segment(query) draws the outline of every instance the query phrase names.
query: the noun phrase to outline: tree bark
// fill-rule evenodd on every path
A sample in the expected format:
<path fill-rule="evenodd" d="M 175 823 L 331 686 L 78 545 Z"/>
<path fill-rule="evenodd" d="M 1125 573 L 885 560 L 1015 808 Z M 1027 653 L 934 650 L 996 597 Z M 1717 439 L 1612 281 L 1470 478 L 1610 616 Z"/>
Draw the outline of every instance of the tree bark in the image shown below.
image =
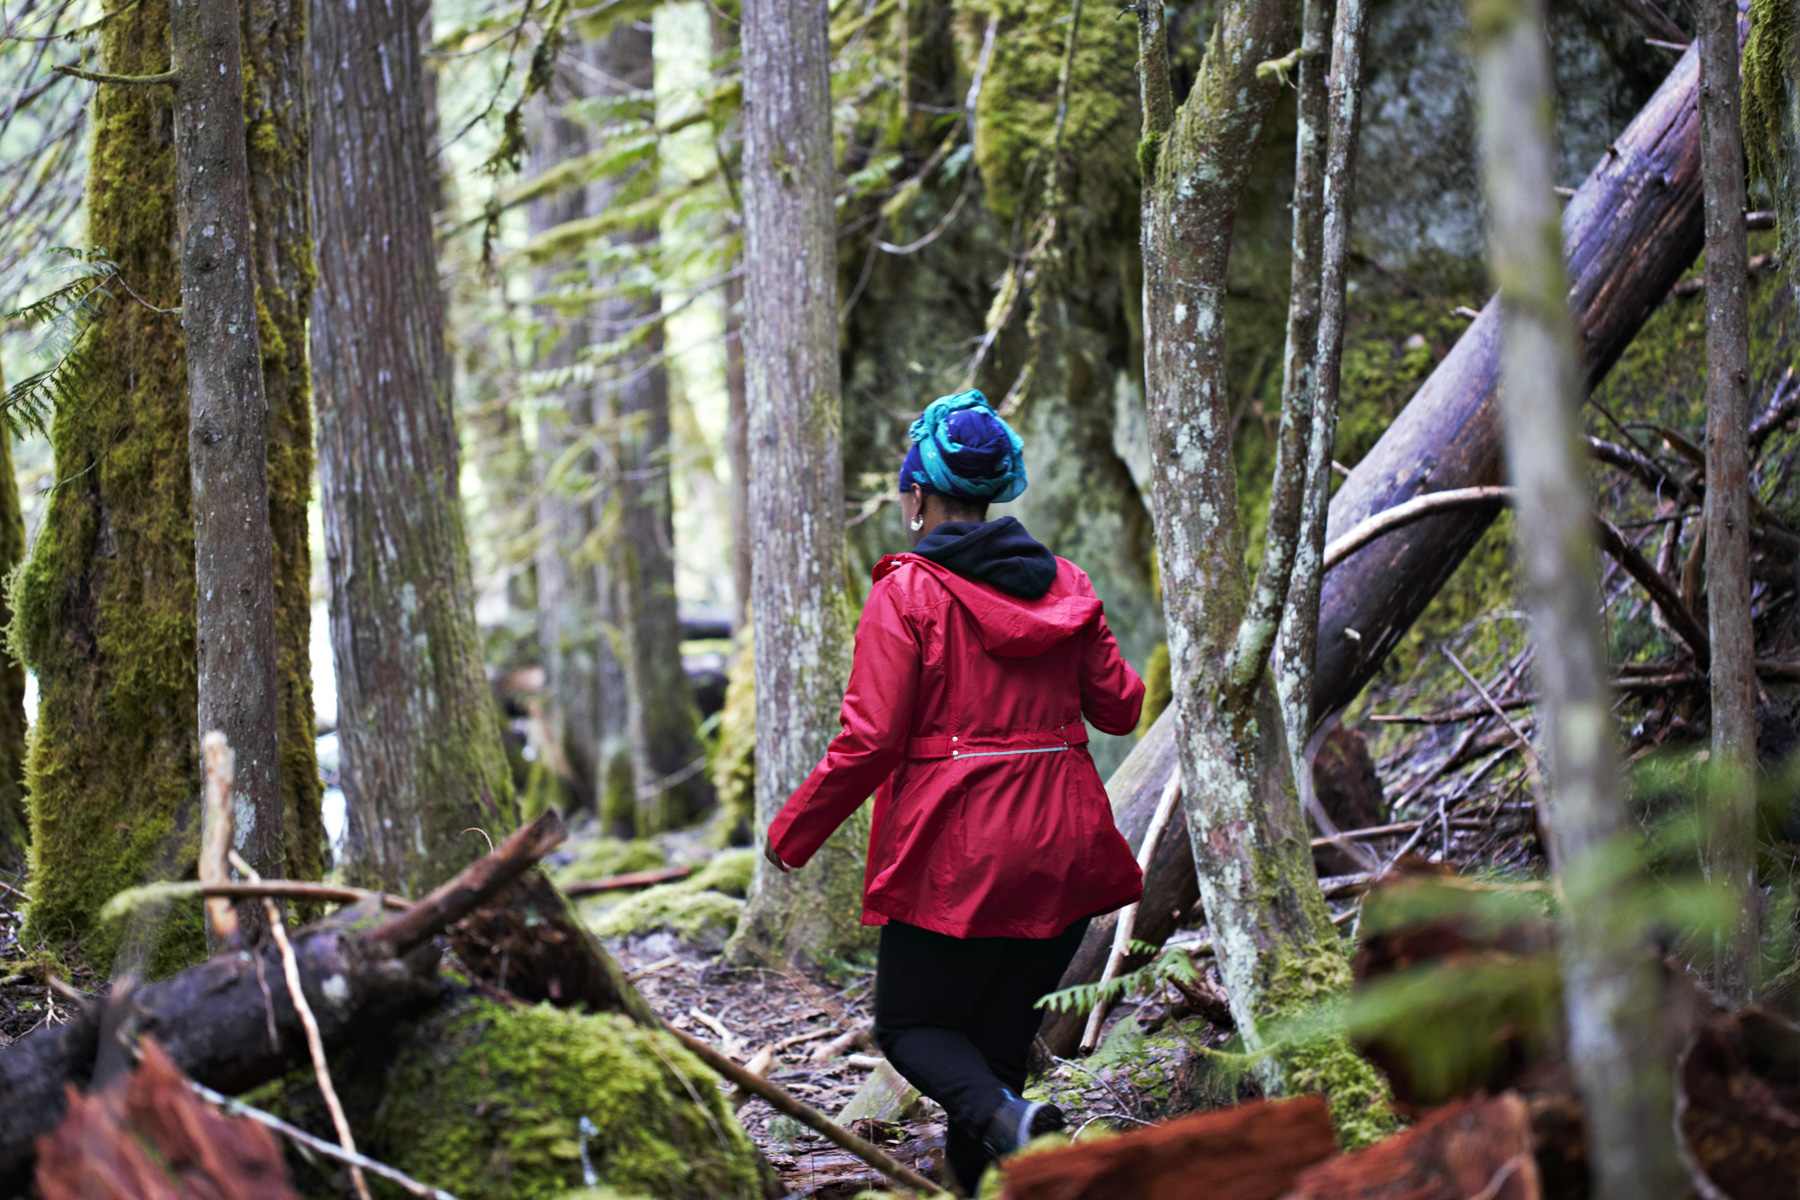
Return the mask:
<path fill-rule="evenodd" d="M 313 489 L 314 453 L 306 322 L 313 289 L 313 251 L 308 200 L 309 141 L 304 96 L 305 58 L 305 0 L 242 0 L 242 52 L 247 74 L 244 96 L 263 392 L 267 408 L 267 486 L 273 553 L 278 686 L 280 699 L 278 746 L 287 878 L 316 880 L 322 875 L 324 842 L 310 653 L 312 563 L 308 511 Z"/>
<path fill-rule="evenodd" d="M 573 805 L 601 812 L 607 832 L 631 835 L 633 802 L 609 803 L 609 791 L 628 793 L 631 786 L 623 673 L 606 630 L 618 622 L 599 584 L 604 573 L 597 559 L 600 456 L 594 445 L 598 432 L 592 384 L 571 378 L 539 412 L 533 454 L 536 489 L 534 555 L 539 646 L 547 676 L 543 721 L 552 772 L 568 781 Z M 539 175 L 590 149 L 585 127 L 558 110 L 561 100 L 582 95 L 582 80 L 566 69 L 534 107 L 530 143 L 534 173 Z M 539 372 L 567 370 L 589 343 L 590 323 L 585 312 L 552 302 L 534 305 L 534 316 L 543 326 L 534 361 Z M 588 188 L 576 187 L 536 198 L 527 208 L 528 229 L 535 236 L 588 214 Z M 539 265 L 532 275 L 533 289 L 542 297 L 572 268 L 564 260 Z"/>
<path fill-rule="evenodd" d="M 1585 1102 L 1588 1157 L 1596 1200 L 1685 1196 L 1687 1187 L 1674 1149 L 1671 1057 L 1660 1027 L 1660 968 L 1645 928 L 1630 916 L 1641 880 L 1639 850 L 1625 809 L 1615 745 L 1596 549 L 1578 421 L 1583 387 L 1566 303 L 1569 292 L 1555 235 L 1558 221 L 1552 127 L 1554 100 L 1542 0 L 1486 0 L 1471 6 L 1492 266 L 1504 315 L 1504 424 L 1510 476 L 1518 490 L 1518 552 L 1528 596 L 1550 769 L 1550 856 L 1563 884 L 1561 958 L 1571 1067 Z"/>
<path fill-rule="evenodd" d="M 235 0 L 173 0 L 171 10 L 172 62 L 179 79 L 174 110 L 177 216 L 181 239 L 182 321 L 187 351 L 190 464 L 195 545 L 198 718 L 196 737 L 216 729 L 225 733 L 235 755 L 231 844 L 262 876 L 286 875 L 278 750 L 279 708 L 273 562 L 266 455 L 267 406 L 263 395 L 244 120 L 238 5 Z M 246 904 L 244 915 L 254 921 L 262 906 Z"/>
<path fill-rule="evenodd" d="M 1255 631 L 1237 504 L 1222 324 L 1226 268 L 1238 203 L 1264 123 L 1280 88 L 1257 67 L 1289 50 L 1293 13 L 1285 0 L 1231 0 L 1221 7 L 1196 83 L 1178 111 L 1173 103 L 1162 9 L 1148 4 L 1139 10 L 1146 173 L 1142 213 L 1146 384 L 1153 468 L 1151 493 L 1161 562 L 1184 805 L 1199 884 L 1236 1024 L 1251 1049 L 1271 1051 L 1261 1062 L 1264 1083 L 1273 1093 L 1327 1089 L 1348 1141 L 1369 1137 L 1380 1127 L 1383 1092 L 1374 1071 L 1340 1039 L 1276 1043 L 1269 1034 L 1275 1024 L 1348 987 L 1349 967 L 1317 886 L 1304 817 L 1297 804 L 1284 731 L 1265 663 L 1274 630 Z"/>
<path fill-rule="evenodd" d="M 1304 508 L 1279 642 L 1275 674 L 1297 783 L 1310 787 L 1310 767 L 1304 752 L 1311 739 L 1321 593 L 1327 568 L 1324 562 L 1345 325 L 1349 240 L 1354 203 L 1356 152 L 1360 128 L 1363 49 L 1366 37 L 1367 7 L 1365 0 L 1338 0 L 1331 36 L 1327 145 L 1322 166 L 1322 216 L 1318 300 L 1320 311 L 1311 347 L 1312 427 L 1307 457 Z"/>
<path fill-rule="evenodd" d="M 1733 920 L 1718 935 L 1713 964 L 1713 986 L 1737 1004 L 1748 1004 L 1759 982 L 1759 932 L 1755 900 L 1756 785 L 1755 637 L 1751 617 L 1750 530 L 1748 262 L 1738 60 L 1738 8 L 1736 0 L 1700 0 L 1698 5 L 1699 101 L 1704 188 L 1707 397 L 1705 526 L 1706 616 L 1710 641 L 1711 743 L 1715 774 L 1707 799 L 1707 826 L 1703 864 L 1711 883 L 1731 894 Z"/>
<path fill-rule="evenodd" d="M 620 528 L 612 557 L 622 635 L 622 659 L 627 687 L 629 736 L 633 753 L 636 829 L 642 835 L 683 826 L 710 806 L 714 795 L 697 732 L 699 713 L 680 656 L 681 635 L 674 579 L 669 397 L 659 296 L 652 286 L 632 285 L 622 276 L 596 316 L 596 340 L 626 347 L 610 360 L 603 385 L 608 390 L 616 435 L 616 493 Z M 596 44 L 598 73 L 606 82 L 601 93 L 650 101 L 654 80 L 653 35 L 648 25 L 622 19 Z M 657 159 L 651 158 L 629 176 L 613 181 L 610 203 L 622 203 L 655 190 Z M 615 245 L 636 255 L 652 254 L 659 228 L 647 222 L 612 235 Z"/>
<path fill-rule="evenodd" d="M 748 415 L 743 336 L 744 302 L 744 278 L 741 274 L 725 279 L 720 292 L 724 313 L 727 408 L 726 449 L 730 478 L 727 490 L 732 541 L 732 573 L 736 608 L 733 624 L 741 629 L 750 618 L 752 586 L 752 561 L 749 504 Z M 709 6 L 709 24 L 715 69 L 738 50 L 737 25 L 718 6 Z M 731 154 L 731 148 L 741 148 L 741 124 L 729 120 L 713 128 L 722 171 L 729 177 L 741 170 L 741 154 Z M 741 253 L 723 264 L 727 270 L 743 268 Z"/>
<path fill-rule="evenodd" d="M 458 490 L 458 447 L 450 396 L 451 366 L 443 338 L 444 307 L 430 222 L 432 174 L 426 137 L 419 33 L 411 5 L 315 3 L 309 9 L 312 135 L 311 205 L 321 231 L 311 333 L 319 422 L 320 479 L 349 821 L 345 848 L 350 878 L 414 896 L 473 860 L 486 844 L 470 827 L 501 834 L 516 823 L 514 799 L 473 613 L 473 584 Z"/>
<path fill-rule="evenodd" d="M 844 557 L 835 234 L 826 3 L 822 0 L 745 0 L 742 25 L 745 146 L 744 195 L 746 302 L 744 326 L 750 450 L 749 509 L 753 556 L 752 611 L 755 643 L 756 821 L 764 829 L 824 754 L 834 733 L 848 674 L 852 619 Z M 778 960 L 808 960 L 838 953 L 856 941 L 863 856 L 854 819 L 800 872 L 780 874 L 759 858 L 748 905 L 733 945 L 736 955 L 764 953 Z"/>
<path fill-rule="evenodd" d="M 104 966 L 121 942 L 117 927 L 96 927 L 97 912 L 113 893 L 145 882 L 181 877 L 197 857 L 199 788 L 194 633 L 195 606 L 184 349 L 178 318 L 162 311 L 179 305 L 170 89 L 102 85 L 93 99 L 87 243 L 106 247 L 142 302 L 110 303 L 85 336 L 84 351 L 97 368 L 83 404 L 62 406 L 51 429 L 57 487 L 18 587 L 18 627 L 26 664 L 38 676 L 40 700 L 26 775 L 32 824 L 32 895 L 25 935 L 56 945 L 80 939 L 82 955 Z M 169 65 L 167 0 L 146 0 L 110 18 L 99 30 L 103 67 L 113 74 L 163 73 Z M 163 924 L 144 951 L 147 972 L 164 973 L 201 953 L 204 942 L 197 913 L 180 912 Z"/>
<path fill-rule="evenodd" d="M 1572 286 L 1569 302 L 1583 382 L 1590 388 L 1603 376 L 1702 248 L 1697 50 L 1690 47 L 1652 99 L 1617 139 L 1562 211 L 1562 243 Z M 1330 505 L 1329 530 L 1334 534 L 1423 492 L 1499 484 L 1503 465 L 1498 400 L 1500 321 L 1497 303 L 1491 302 L 1342 485 Z M 1431 519 L 1362 550 L 1327 576 L 1322 591 L 1313 723 L 1350 703 L 1493 520 L 1491 513 L 1464 512 Z"/>

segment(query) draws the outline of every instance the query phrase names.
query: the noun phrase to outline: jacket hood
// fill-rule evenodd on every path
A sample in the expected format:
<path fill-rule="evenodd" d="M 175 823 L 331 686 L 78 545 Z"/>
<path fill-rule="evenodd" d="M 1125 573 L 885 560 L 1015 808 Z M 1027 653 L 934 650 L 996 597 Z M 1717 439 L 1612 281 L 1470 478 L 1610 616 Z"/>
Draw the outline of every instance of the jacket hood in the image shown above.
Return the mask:
<path fill-rule="evenodd" d="M 965 577 L 982 581 L 1024 599 L 1039 599 L 1049 590 L 1058 573 L 1057 559 L 1012 516 L 986 522 L 942 522 L 920 541 L 914 552 Z"/>
<path fill-rule="evenodd" d="M 874 577 L 877 582 L 907 564 L 916 565 L 942 584 L 974 619 L 985 651 L 1003 657 L 1033 657 L 1088 629 L 1102 615 L 1103 603 L 1088 590 L 1075 584 L 1079 571 L 1038 546 L 1056 572 L 1044 591 L 1032 597 L 1018 595 L 986 581 L 960 573 L 940 561 L 917 552 L 884 557 L 875 567 Z M 922 550 L 930 539 L 921 541 Z"/>

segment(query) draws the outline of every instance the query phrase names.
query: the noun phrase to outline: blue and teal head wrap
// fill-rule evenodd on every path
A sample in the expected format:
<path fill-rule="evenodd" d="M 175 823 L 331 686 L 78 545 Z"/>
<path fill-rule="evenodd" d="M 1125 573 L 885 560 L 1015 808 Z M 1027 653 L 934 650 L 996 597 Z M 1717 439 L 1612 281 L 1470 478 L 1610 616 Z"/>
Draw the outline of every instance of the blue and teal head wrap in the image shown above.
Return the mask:
<path fill-rule="evenodd" d="M 927 493 L 936 493 L 979 503 L 1003 503 L 1014 499 L 1024 491 L 1027 483 L 1022 440 L 996 413 L 979 390 L 970 390 L 934 400 L 909 429 L 913 443 L 900 470 L 899 487 L 904 493 L 916 482 Z"/>

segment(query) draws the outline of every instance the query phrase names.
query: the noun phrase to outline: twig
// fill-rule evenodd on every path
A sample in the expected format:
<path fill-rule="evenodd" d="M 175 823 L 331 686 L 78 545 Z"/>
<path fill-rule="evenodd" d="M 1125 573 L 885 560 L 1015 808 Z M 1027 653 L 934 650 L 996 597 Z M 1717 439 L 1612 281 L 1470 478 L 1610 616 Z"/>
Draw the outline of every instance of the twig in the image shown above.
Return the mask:
<path fill-rule="evenodd" d="M 929 1197 L 945 1190 L 797 1099 L 775 1084 L 752 1073 L 705 1043 L 666 1023 L 664 1028 L 687 1049 L 726 1079 L 768 1103 L 778 1111 L 798 1121 L 869 1165 L 893 1182 Z"/>
<path fill-rule="evenodd" d="M 332 1081 L 317 1020 L 304 994 L 296 955 L 286 932 L 284 919 L 274 900 L 266 897 L 263 901 L 266 918 L 282 959 L 285 978 L 292 1001 L 303 1026 L 318 1085 L 337 1132 L 340 1145 L 347 1154 L 356 1155 L 354 1137 Z M 360 1200 L 371 1200 L 371 1195 L 360 1165 L 352 1160 L 350 1167 L 353 1184 Z M 232 865 L 252 882 L 260 882 L 260 875 L 234 850 L 229 852 Z"/>
<path fill-rule="evenodd" d="M 1137 860 L 1140 875 L 1147 870 L 1161 836 L 1181 796 L 1181 776 L 1178 765 L 1166 783 L 1140 845 Z M 1122 909 L 1116 921 L 1113 944 L 1098 982 L 1103 985 L 1117 973 L 1127 955 L 1138 906 L 1136 901 Z M 1109 1006 L 1103 997 L 1095 1002 L 1079 1045 L 1084 1052 L 1091 1052 L 1097 1043 L 1099 1031 Z"/>
<path fill-rule="evenodd" d="M 435 1200 L 459 1200 L 452 1193 L 422 1183 L 389 1166 L 321 1139 L 265 1111 L 232 1097 L 224 1095 L 193 1080 L 188 1080 L 190 1087 L 203 1098 L 231 1114 L 252 1120 L 328 1157 L 350 1164 L 354 1168 L 361 1168 L 388 1180 L 414 1195 Z"/>
<path fill-rule="evenodd" d="M 57 73 L 95 83 L 139 86 L 176 85 L 179 80 L 178 73 L 173 71 L 139 76 L 93 72 L 62 63 L 51 68 Z"/>
<path fill-rule="evenodd" d="M 144 903 L 198 896 L 206 900 L 238 898 L 284 899 L 349 904 L 377 898 L 387 909 L 403 912 L 413 908 L 412 903 L 394 895 L 362 889 L 307 881 L 274 880 L 257 882 L 235 881 L 212 883 L 194 881 L 160 882 L 129 889 L 114 896 L 102 910 L 103 917 L 113 916 Z"/>
<path fill-rule="evenodd" d="M 1422 821 L 1414 820 L 1344 831 L 1339 835 L 1342 840 L 1367 840 L 1407 833 L 1429 824 L 1434 818 L 1428 818 Z M 1484 828 L 1485 822 L 1472 818 L 1457 818 L 1449 822 L 1453 828 L 1470 829 Z M 1310 844 L 1312 848 L 1317 849 L 1336 844 L 1336 839 L 1329 837 L 1313 838 Z"/>
<path fill-rule="evenodd" d="M 694 873 L 693 866 L 676 866 L 612 875 L 592 880 L 574 881 L 562 886 L 563 893 L 572 899 L 611 891 L 678 881 L 686 878 Z"/>
<path fill-rule="evenodd" d="M 1474 508 L 1495 508 L 1510 504 L 1515 494 L 1514 488 L 1503 486 L 1452 489 L 1424 494 L 1365 518 L 1326 546 L 1322 566 L 1328 571 L 1356 551 L 1394 530 L 1427 517 Z"/>
<path fill-rule="evenodd" d="M 1639 551 L 1627 541 L 1619 529 L 1596 514 L 1594 519 L 1602 548 L 1610 555 L 1642 586 L 1671 629 L 1688 645 L 1700 667 L 1706 669 L 1710 660 L 1710 637 L 1681 597 L 1680 590 Z"/>
<path fill-rule="evenodd" d="M 1448 646 L 1444 646 L 1442 651 L 1452 664 L 1503 723 L 1517 742 L 1526 761 L 1531 777 L 1534 792 L 1541 796 L 1542 766 L 1537 754 L 1529 740 L 1505 711 Z"/>
<path fill-rule="evenodd" d="M 213 730 L 202 737 L 203 779 L 202 843 L 198 863 L 199 882 L 204 886 L 230 883 L 228 857 L 231 847 L 233 824 L 232 798 L 235 756 L 223 731 Z M 237 912 L 228 898 L 215 895 L 206 898 L 204 905 L 211 931 L 220 944 L 234 948 L 241 938 Z"/>

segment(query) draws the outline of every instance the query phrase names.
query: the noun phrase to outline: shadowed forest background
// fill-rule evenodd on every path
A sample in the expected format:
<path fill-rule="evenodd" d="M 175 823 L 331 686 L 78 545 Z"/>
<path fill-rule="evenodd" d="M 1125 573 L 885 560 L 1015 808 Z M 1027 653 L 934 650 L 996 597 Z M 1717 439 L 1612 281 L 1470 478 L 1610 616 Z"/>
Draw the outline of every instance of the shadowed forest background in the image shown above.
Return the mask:
<path fill-rule="evenodd" d="M 1008 1196 L 1161 1194 L 1098 1146 L 1141 1144 L 1159 1179 L 1227 1179 L 1231 1137 L 1291 1171 L 1251 1196 L 1368 1196 L 1383 1152 L 1439 1197 L 1755 1195 L 1798 1178 L 1800 1014 L 1800 350 L 1793 276 L 1799 54 L 1793 0 L 1305 0 L 1118 5 L 1087 0 L 764 0 L 400 0 L 0 0 L 0 571 L 0 1111 L 0 1192 L 84 1193 L 74 1162 L 186 1161 L 132 1114 L 202 1084 L 457 1196 L 840 1196 L 917 1185 L 774 1105 L 680 1039 L 696 1040 L 941 1184 L 942 1117 L 880 1058 L 869 1032 L 875 930 L 858 925 L 868 809 L 793 875 L 761 862 L 762 832 L 834 734 L 855 623 L 878 559 L 908 549 L 895 488 L 912 421 L 933 398 L 978 387 L 1024 439 L 1029 490 L 996 509 L 1086 572 L 1149 696 L 1138 733 L 1088 744 L 1147 882 L 1141 906 L 1097 921 L 1045 1013 L 1033 1086 L 1081 1126 L 1074 1145 L 1007 1173 Z M 296 1195 L 406 1194 L 288 1139 L 241 1156 Z M 209 52 L 240 70 L 243 135 L 228 169 L 207 148 Z M 320 888 L 231 891 L 258 877 Z"/>

